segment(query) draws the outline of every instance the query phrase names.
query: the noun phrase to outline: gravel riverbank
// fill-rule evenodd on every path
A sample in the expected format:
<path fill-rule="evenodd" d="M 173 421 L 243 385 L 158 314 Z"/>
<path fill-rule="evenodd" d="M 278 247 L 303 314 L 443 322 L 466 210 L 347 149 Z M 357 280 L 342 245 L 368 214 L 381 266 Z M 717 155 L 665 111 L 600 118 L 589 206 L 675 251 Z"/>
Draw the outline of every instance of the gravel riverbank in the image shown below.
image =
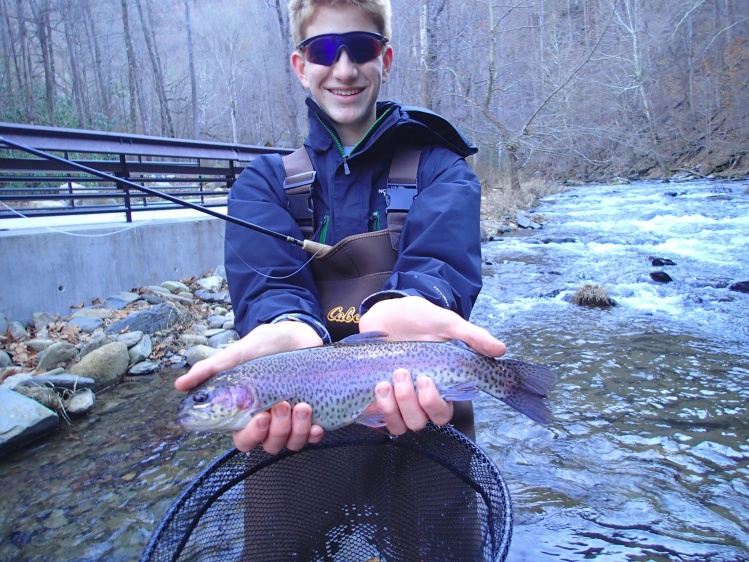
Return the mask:
<path fill-rule="evenodd" d="M 183 368 L 213 354 L 238 338 L 233 323 L 233 315 L 223 270 L 219 268 L 199 278 L 166 281 L 157 286 L 147 286 L 80 304 L 66 317 L 52 316 L 44 312 L 34 313 L 34 325 L 25 326 L 0 314 L 0 452 L 2 456 L 52 431 L 73 416 L 86 414 L 93 406 L 96 394 L 120 382 L 126 377 L 135 377 L 170 368 Z"/>

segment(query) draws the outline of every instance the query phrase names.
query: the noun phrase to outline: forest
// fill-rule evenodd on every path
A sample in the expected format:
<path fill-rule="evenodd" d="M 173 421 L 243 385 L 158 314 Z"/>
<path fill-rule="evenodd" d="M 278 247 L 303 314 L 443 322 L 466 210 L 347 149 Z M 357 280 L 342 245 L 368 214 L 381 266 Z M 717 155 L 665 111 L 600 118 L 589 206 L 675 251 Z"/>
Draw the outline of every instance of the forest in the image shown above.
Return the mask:
<path fill-rule="evenodd" d="M 613 176 L 666 177 L 686 168 L 700 175 L 747 173 L 749 161 L 749 3 L 744 0 L 392 0 L 394 68 L 380 97 L 432 109 L 455 122 L 480 149 L 473 163 L 484 183 L 518 186 L 522 178 L 597 180 Z M 0 0 L 0 121 L 270 146 L 299 147 L 306 131 L 305 92 L 288 66 L 293 47 L 289 33 L 286 0 Z"/>

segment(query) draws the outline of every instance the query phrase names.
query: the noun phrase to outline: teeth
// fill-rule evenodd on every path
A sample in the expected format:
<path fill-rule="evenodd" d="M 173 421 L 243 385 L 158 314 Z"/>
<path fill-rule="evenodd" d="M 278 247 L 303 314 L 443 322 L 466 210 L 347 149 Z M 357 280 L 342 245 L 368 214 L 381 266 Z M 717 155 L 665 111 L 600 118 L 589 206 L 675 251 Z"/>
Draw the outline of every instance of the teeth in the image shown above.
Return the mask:
<path fill-rule="evenodd" d="M 347 96 L 355 95 L 359 93 L 361 90 L 331 90 L 332 93 L 336 95 Z"/>

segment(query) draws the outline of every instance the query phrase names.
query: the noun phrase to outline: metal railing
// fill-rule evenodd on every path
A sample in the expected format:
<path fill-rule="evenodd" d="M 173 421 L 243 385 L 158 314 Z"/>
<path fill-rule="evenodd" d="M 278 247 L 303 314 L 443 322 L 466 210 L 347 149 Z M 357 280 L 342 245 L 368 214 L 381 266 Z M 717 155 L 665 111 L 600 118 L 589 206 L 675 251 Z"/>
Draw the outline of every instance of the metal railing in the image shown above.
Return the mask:
<path fill-rule="evenodd" d="M 45 217 L 84 214 L 124 213 L 130 223 L 135 212 L 174 209 L 184 206 L 205 208 L 225 206 L 229 189 L 246 164 L 260 155 L 271 153 L 288 154 L 290 149 L 164 138 L 136 135 L 0 123 L 0 219 L 24 217 Z M 53 159 L 18 148 L 18 144 L 51 154 Z M 80 166 L 76 169 L 66 159 Z"/>

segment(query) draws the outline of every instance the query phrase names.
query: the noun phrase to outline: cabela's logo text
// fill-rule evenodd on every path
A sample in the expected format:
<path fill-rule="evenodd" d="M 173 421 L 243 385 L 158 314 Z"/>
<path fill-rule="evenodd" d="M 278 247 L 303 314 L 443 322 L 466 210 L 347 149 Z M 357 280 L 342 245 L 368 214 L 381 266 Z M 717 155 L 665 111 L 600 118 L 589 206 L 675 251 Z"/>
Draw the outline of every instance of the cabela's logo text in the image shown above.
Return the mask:
<path fill-rule="evenodd" d="M 350 307 L 345 313 L 343 307 L 339 306 L 330 310 L 327 316 L 327 320 L 331 322 L 346 323 L 359 323 L 359 315 L 354 307 Z"/>

